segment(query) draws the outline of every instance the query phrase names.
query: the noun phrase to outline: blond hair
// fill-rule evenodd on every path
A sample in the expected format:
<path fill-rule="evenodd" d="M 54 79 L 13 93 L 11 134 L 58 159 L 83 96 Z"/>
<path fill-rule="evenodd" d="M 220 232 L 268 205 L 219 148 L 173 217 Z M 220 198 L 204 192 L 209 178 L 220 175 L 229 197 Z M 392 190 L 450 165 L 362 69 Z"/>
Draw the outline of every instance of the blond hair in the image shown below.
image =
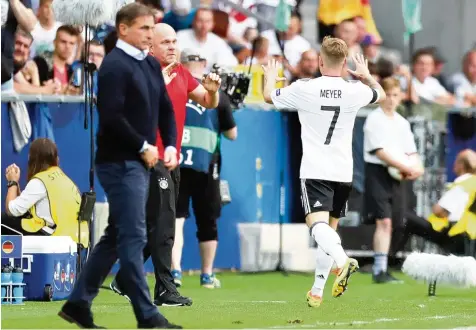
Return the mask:
<path fill-rule="evenodd" d="M 461 162 L 464 168 L 466 173 L 469 173 L 476 174 L 476 152 L 470 149 L 466 149 L 462 151 L 457 155 L 457 161 Z"/>
<path fill-rule="evenodd" d="M 387 92 L 395 88 L 399 88 L 400 90 L 400 84 L 399 80 L 393 77 L 388 77 L 382 80 L 381 85 L 385 92 Z"/>
<path fill-rule="evenodd" d="M 320 53 L 323 58 L 324 63 L 328 66 L 333 67 L 341 65 L 348 56 L 348 48 L 346 44 L 342 39 L 330 37 L 331 36 L 326 36 L 323 40 L 320 51 Z"/>

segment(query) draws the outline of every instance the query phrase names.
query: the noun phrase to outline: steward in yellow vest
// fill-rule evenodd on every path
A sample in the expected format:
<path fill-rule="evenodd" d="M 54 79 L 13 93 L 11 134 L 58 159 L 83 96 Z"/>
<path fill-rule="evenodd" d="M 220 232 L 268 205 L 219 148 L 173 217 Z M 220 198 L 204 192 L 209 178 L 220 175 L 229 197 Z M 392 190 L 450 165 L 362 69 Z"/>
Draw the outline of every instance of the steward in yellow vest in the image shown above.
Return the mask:
<path fill-rule="evenodd" d="M 467 200 L 462 216 L 448 231 L 448 236 L 453 237 L 453 236 L 466 233 L 471 239 L 476 239 L 476 174 L 469 174 L 460 181 L 454 183 L 449 186 L 449 190 L 460 188 L 470 197 Z M 438 213 L 438 215 L 433 213 L 429 216 L 428 220 L 431 224 L 434 230 L 440 232 L 449 227 L 450 223 L 448 212 Z"/>
<path fill-rule="evenodd" d="M 459 153 L 454 164 L 454 171 L 458 176 L 438 202 L 433 208 L 433 212 L 428 219 L 434 231 L 441 232 L 449 227 L 448 236 L 452 237 L 462 234 L 466 234 L 472 239 L 476 239 L 476 153 L 472 150 L 468 149 Z M 450 226 L 452 221 L 454 225 Z"/>
<path fill-rule="evenodd" d="M 8 189 L 6 203 L 7 215 L 2 215 L 2 223 L 12 229 L 25 235 L 62 236 L 70 236 L 72 240 L 86 247 L 89 245 L 89 232 L 87 222 L 81 221 L 81 227 L 78 226 L 78 217 L 81 201 L 81 196 L 79 190 L 75 184 L 58 166 L 58 160 L 56 146 L 50 139 L 36 139 L 30 147 L 28 170 L 28 183 L 20 195 L 20 188 L 18 183 L 20 176 L 20 169 L 14 164 L 10 165 L 7 170 Z M 45 170 L 36 171 L 45 168 Z"/>

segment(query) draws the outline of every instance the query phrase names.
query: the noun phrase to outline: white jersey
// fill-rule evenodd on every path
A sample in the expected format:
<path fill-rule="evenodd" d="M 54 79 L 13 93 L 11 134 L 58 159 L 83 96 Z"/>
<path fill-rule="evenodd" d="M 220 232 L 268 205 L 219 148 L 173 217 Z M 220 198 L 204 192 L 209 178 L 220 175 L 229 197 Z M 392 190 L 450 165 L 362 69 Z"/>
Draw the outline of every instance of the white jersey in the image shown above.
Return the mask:
<path fill-rule="evenodd" d="M 315 79 L 307 80 L 299 80 L 287 87 L 272 91 L 271 96 L 274 105 L 279 109 L 297 110 L 301 126 L 301 136 L 303 148 L 303 154 L 300 172 L 300 179 L 316 179 L 339 182 L 352 182 L 353 170 L 352 142 L 354 122 L 359 109 L 378 100 L 378 92 L 359 81 L 346 81 L 339 77 L 324 76 Z"/>

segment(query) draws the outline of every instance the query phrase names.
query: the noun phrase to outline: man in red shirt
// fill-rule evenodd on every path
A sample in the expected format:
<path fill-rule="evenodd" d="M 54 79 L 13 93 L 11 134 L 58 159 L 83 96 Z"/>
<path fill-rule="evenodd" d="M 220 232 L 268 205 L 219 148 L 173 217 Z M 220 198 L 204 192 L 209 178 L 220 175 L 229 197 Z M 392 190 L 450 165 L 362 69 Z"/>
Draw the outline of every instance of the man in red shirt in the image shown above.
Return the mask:
<path fill-rule="evenodd" d="M 192 304 L 192 299 L 180 295 L 174 283 L 171 272 L 172 252 L 175 235 L 175 209 L 179 186 L 180 172 L 178 167 L 170 171 L 165 166 L 161 160 L 151 173 L 147 207 L 148 245 L 144 251 L 144 262 L 151 255 L 154 266 L 156 281 L 154 293 L 154 303 L 159 306 L 188 306 Z M 149 54 L 153 55 L 160 63 L 163 68 L 163 74 L 169 96 L 174 108 L 177 130 L 177 160 L 181 161 L 181 145 L 186 113 L 186 104 L 189 98 L 208 109 L 216 108 L 219 101 L 219 89 L 221 81 L 218 75 L 211 73 L 202 79 L 202 84 L 198 83 L 188 70 L 179 63 L 176 33 L 174 29 L 167 24 L 159 23 L 156 27 L 152 45 Z M 111 285 L 111 289 L 119 294 L 124 295 L 121 289 L 121 271 Z M 156 145 L 159 150 L 160 159 L 162 160 L 164 155 L 164 147 L 159 133 Z"/>

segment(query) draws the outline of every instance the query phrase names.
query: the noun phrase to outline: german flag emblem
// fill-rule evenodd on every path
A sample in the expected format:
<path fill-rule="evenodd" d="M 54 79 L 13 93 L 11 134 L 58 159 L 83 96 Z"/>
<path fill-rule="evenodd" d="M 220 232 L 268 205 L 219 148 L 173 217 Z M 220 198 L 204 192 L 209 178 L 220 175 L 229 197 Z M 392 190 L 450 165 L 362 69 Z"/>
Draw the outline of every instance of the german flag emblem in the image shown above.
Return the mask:
<path fill-rule="evenodd" d="M 5 241 L 2 245 L 2 249 L 5 254 L 10 254 L 14 249 L 14 244 L 10 241 Z"/>

